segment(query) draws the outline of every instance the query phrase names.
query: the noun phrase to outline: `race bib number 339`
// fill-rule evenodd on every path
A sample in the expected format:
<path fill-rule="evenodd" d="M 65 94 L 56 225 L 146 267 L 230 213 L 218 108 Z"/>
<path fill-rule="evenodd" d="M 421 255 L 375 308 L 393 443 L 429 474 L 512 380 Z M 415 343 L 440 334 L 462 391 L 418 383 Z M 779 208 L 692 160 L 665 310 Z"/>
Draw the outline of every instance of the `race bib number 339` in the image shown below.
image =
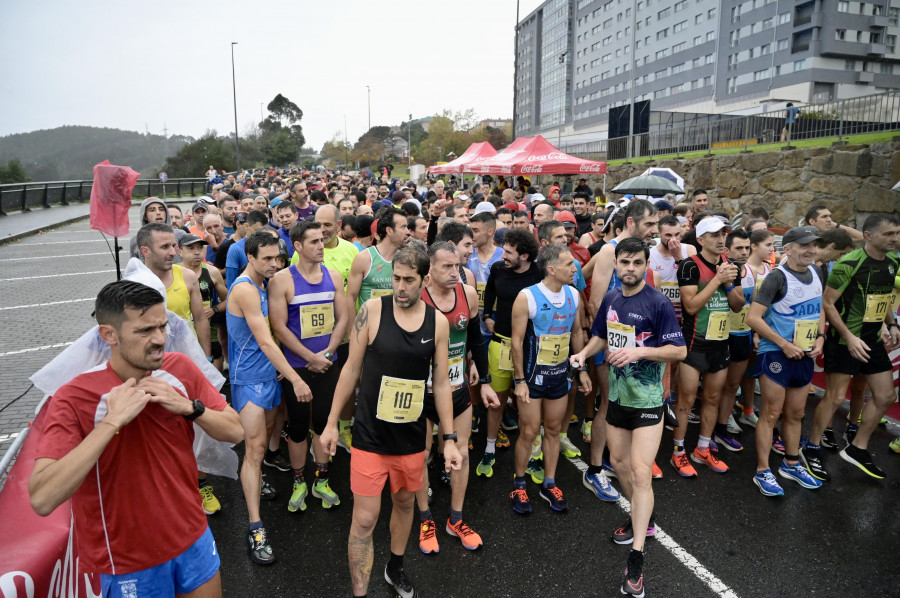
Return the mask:
<path fill-rule="evenodd" d="M 376 417 L 381 420 L 391 423 L 409 423 L 417 421 L 422 414 L 425 390 L 425 381 L 419 381 L 383 376 L 381 385 L 379 390 Z"/>

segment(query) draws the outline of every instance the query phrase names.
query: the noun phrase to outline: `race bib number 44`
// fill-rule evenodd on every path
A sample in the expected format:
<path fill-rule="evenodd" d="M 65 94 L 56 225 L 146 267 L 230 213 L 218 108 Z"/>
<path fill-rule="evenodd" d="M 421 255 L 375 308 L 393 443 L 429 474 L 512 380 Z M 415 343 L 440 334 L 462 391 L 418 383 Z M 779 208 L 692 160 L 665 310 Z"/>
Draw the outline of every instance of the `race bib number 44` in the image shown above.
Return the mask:
<path fill-rule="evenodd" d="M 818 334 L 818 330 L 819 320 L 796 320 L 795 325 L 792 343 L 804 352 L 812 351 Z"/>
<path fill-rule="evenodd" d="M 448 370 L 450 385 L 452 391 L 455 391 L 462 387 L 465 380 L 464 375 L 464 362 L 462 357 L 453 357 L 449 359 Z M 426 385 L 429 392 L 432 392 L 432 374 L 430 370 L 428 380 Z"/>
<path fill-rule="evenodd" d="M 613 353 L 621 349 L 635 347 L 635 327 L 617 322 L 613 322 L 607 321 L 607 339 L 609 352 Z"/>
<path fill-rule="evenodd" d="M 569 342 L 570 334 L 566 333 L 561 335 L 552 335 L 546 334 L 541 336 L 539 340 L 539 347 L 537 361 L 537 365 L 554 366 L 561 364 L 568 358 L 569 350 Z"/>
<path fill-rule="evenodd" d="M 391 423 L 409 423 L 417 421 L 422 414 L 425 390 L 425 381 L 419 381 L 409 380 L 387 376 L 383 376 L 378 398 L 376 417 L 381 420 Z"/>

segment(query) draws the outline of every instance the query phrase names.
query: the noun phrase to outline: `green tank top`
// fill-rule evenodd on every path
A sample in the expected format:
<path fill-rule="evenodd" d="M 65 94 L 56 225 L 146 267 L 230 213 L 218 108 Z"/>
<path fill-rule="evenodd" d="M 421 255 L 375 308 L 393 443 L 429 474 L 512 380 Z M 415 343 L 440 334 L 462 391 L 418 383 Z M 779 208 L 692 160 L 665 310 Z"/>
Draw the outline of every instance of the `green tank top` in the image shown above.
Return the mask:
<path fill-rule="evenodd" d="M 362 282 L 356 306 L 357 310 L 369 299 L 373 297 L 379 297 L 392 294 L 392 264 L 384 259 L 374 245 L 366 249 L 370 257 L 371 263 L 369 269 Z"/>
<path fill-rule="evenodd" d="M 697 313 L 695 317 L 692 340 L 708 341 L 727 341 L 730 329 L 730 309 L 727 294 L 720 285 L 709 300 Z M 702 291 L 712 280 L 717 273 L 710 269 L 696 256 L 690 256 L 696 263 L 700 271 L 700 277 L 698 287 L 698 293 Z"/>

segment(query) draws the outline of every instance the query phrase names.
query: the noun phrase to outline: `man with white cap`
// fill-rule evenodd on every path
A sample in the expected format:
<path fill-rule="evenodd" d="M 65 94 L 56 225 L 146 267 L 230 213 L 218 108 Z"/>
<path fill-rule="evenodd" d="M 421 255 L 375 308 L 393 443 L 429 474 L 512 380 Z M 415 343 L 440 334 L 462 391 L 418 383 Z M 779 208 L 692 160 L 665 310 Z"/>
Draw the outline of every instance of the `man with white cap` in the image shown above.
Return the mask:
<path fill-rule="evenodd" d="M 696 227 L 696 239 L 701 248 L 699 253 L 683 260 L 679 265 L 678 278 L 682 307 L 682 329 L 689 353 L 678 369 L 678 398 L 677 409 L 678 427 L 673 431 L 674 449 L 670 462 L 679 474 L 685 477 L 694 477 L 698 474 L 688 460 L 684 447 L 689 412 L 693 406 L 701 377 L 703 385 L 703 400 L 700 435 L 697 447 L 689 457 L 695 462 L 704 464 L 717 473 L 724 473 L 729 469 L 710 449 L 713 429 L 718 417 L 718 408 L 729 365 L 729 347 L 728 342 L 731 312 L 739 312 L 745 303 L 740 284 L 740 272 L 737 266 L 723 257 L 728 227 L 719 217 L 710 217 L 702 220 Z"/>

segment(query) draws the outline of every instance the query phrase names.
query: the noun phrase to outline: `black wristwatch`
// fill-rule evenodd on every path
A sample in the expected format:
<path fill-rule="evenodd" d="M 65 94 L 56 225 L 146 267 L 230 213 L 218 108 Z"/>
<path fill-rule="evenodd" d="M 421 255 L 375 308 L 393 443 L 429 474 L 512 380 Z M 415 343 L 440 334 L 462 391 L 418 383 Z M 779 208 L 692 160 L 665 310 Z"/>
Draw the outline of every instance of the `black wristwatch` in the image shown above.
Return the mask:
<path fill-rule="evenodd" d="M 514 385 L 517 385 L 521 383 L 527 383 L 527 380 L 524 378 L 514 378 Z"/>
<path fill-rule="evenodd" d="M 888 323 L 887 326 L 888 328 L 892 327 L 896 327 L 900 328 L 900 324 L 899 326 L 897 322 L 890 322 L 892 323 Z"/>
<path fill-rule="evenodd" d="M 334 356 L 335 355 L 330 352 L 325 352 L 324 355 L 325 358 L 329 360 L 332 360 Z"/>
<path fill-rule="evenodd" d="M 489 384 L 492 382 L 492 378 L 490 374 L 485 375 L 487 376 L 481 377 L 479 379 L 479 384 Z"/>
<path fill-rule="evenodd" d="M 457 434 L 458 433 L 455 432 L 448 434 L 443 434 L 442 436 L 442 440 L 444 441 L 453 440 L 455 443 L 458 439 Z"/>
<path fill-rule="evenodd" d="M 205 411 L 205 405 L 199 399 L 194 399 L 192 402 L 194 409 L 193 413 L 183 416 L 188 420 L 193 421 L 202 415 Z"/>
<path fill-rule="evenodd" d="M 825 333 L 818 333 L 816 337 L 817 339 L 820 338 L 827 338 Z"/>

